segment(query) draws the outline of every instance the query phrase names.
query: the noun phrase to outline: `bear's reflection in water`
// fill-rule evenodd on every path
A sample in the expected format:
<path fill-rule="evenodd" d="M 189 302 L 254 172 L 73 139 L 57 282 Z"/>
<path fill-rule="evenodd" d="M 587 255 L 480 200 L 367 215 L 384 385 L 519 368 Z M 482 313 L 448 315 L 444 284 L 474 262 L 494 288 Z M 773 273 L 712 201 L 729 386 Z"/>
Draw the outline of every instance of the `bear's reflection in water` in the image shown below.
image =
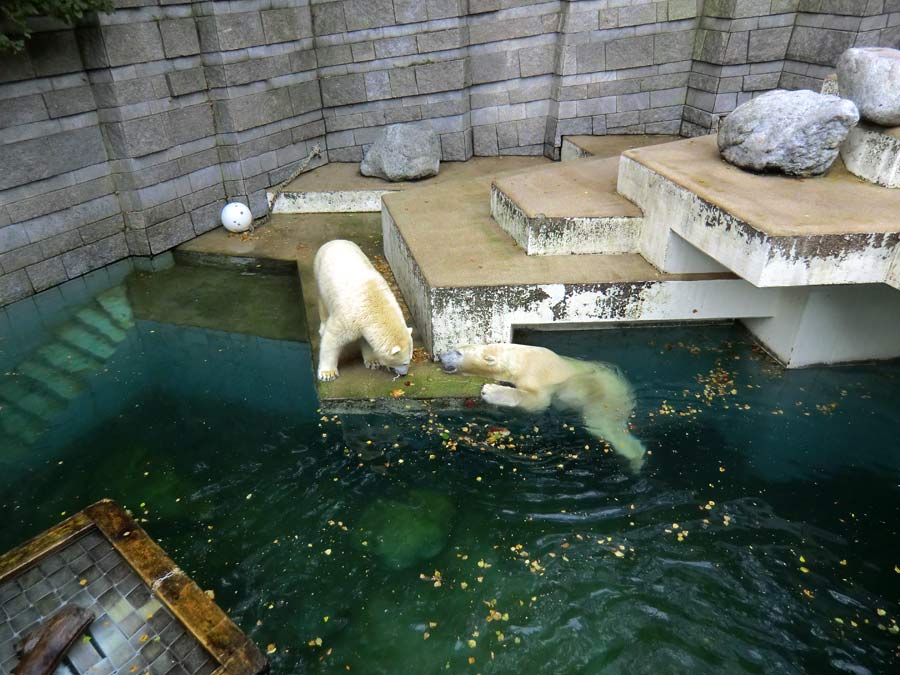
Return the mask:
<path fill-rule="evenodd" d="M 634 471 L 641 469 L 646 453 L 644 445 L 629 432 L 628 421 L 634 408 L 633 390 L 618 368 L 610 364 L 583 361 L 560 356 L 547 348 L 503 343 L 485 345 L 465 345 L 438 355 L 444 370 L 449 373 L 457 372 L 491 378 L 504 384 L 485 384 L 482 389 L 482 397 L 487 403 L 537 412 L 546 409 L 552 404 L 579 411 L 588 432 L 612 445 L 616 452 L 626 458 Z"/>

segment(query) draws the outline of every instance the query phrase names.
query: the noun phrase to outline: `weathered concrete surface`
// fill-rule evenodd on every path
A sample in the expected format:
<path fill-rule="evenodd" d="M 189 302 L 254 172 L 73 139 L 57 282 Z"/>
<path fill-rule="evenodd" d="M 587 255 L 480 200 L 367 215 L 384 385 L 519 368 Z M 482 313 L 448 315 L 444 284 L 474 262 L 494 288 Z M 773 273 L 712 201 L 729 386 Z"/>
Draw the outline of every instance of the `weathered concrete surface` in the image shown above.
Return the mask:
<path fill-rule="evenodd" d="M 562 141 L 561 152 L 561 161 L 567 161 L 587 157 L 617 157 L 626 150 L 651 145 L 655 145 L 680 140 L 680 136 L 664 134 L 612 134 L 610 135 L 581 135 L 565 136 Z"/>
<path fill-rule="evenodd" d="M 386 195 L 382 212 L 385 254 L 405 297 L 409 298 L 411 312 L 426 344 L 435 352 L 466 342 L 510 341 L 514 327 L 565 324 L 575 325 L 619 321 L 717 319 L 744 316 L 767 317 L 774 293 L 757 289 L 728 273 L 682 275 L 662 274 L 638 255 L 527 256 L 491 218 L 488 206 L 490 179 L 476 179 L 449 183 L 420 191 Z"/>
<path fill-rule="evenodd" d="M 213 257 L 216 264 L 230 263 L 253 269 L 272 260 L 284 261 L 297 265 L 314 363 L 318 353 L 318 315 L 312 261 L 318 247 L 329 240 L 340 238 L 350 239 L 359 245 L 392 284 L 390 268 L 380 258 L 382 248 L 378 215 L 373 214 L 321 214 L 317 215 L 281 215 L 273 217 L 253 234 L 233 235 L 221 229 L 210 232 L 178 247 L 176 254 Z M 459 378 L 446 376 L 435 363 L 420 353 L 414 360 L 407 377 L 394 381 L 387 372 L 367 370 L 358 355 L 347 353 L 340 365 L 341 377 L 332 382 L 319 382 L 317 386 L 320 399 L 325 406 L 328 401 L 397 398 L 398 405 L 405 406 L 400 399 L 478 398 L 482 381 L 476 378 Z M 404 298 L 395 290 L 395 294 L 406 312 Z M 415 334 L 416 346 L 421 346 L 421 339 Z"/>
<path fill-rule="evenodd" d="M 496 179 L 491 188 L 491 214 L 495 221 L 530 255 L 594 254 L 605 253 L 633 253 L 637 251 L 640 228 L 640 210 L 616 192 L 618 162 L 616 158 L 590 158 L 537 168 Z"/>
<path fill-rule="evenodd" d="M 719 151 L 725 160 L 739 167 L 754 171 L 779 171 L 788 175 L 801 176 L 819 175 L 827 171 L 838 155 L 840 144 L 860 118 L 857 109 L 851 101 L 806 90 L 794 91 L 777 90 L 763 94 L 737 107 L 720 126 L 717 134 Z"/>
<path fill-rule="evenodd" d="M 843 96 L 853 101 L 857 106 L 863 118 L 878 125 L 890 127 L 900 125 L 900 50 L 881 47 L 848 48 L 841 56 L 836 64 L 839 86 Z"/>
<path fill-rule="evenodd" d="M 441 151 L 439 137 L 433 130 L 411 124 L 396 124 L 385 127 L 368 149 L 360 166 L 360 171 L 363 175 L 379 177 L 392 182 L 419 180 L 437 175 L 440 167 Z"/>
<path fill-rule="evenodd" d="M 708 136 L 655 147 L 626 151 L 621 160 L 618 190 L 645 211 L 640 252 L 661 269 L 672 271 L 697 271 L 697 267 L 678 260 L 685 242 L 757 286 L 788 286 L 884 282 L 900 237 L 896 195 L 892 191 L 857 180 L 838 162 L 828 176 L 807 180 L 774 175 L 753 175 L 731 166 L 719 159 L 715 138 Z"/>
<path fill-rule="evenodd" d="M 326 213 L 349 212 L 380 212 L 382 195 L 389 192 L 405 190 L 411 187 L 420 188 L 442 183 L 446 181 L 535 167 L 551 163 L 548 159 L 541 157 L 479 157 L 463 162 L 444 162 L 439 175 L 419 181 L 393 183 L 380 178 L 361 175 L 355 163 L 335 162 L 319 167 L 296 178 L 276 197 L 276 193 L 267 193 L 274 213 Z"/>
<path fill-rule="evenodd" d="M 900 293 L 886 285 L 867 285 L 806 287 L 782 289 L 772 318 L 743 320 L 745 326 L 783 363 L 790 368 L 868 360 L 900 358 Z"/>
<path fill-rule="evenodd" d="M 889 188 L 900 188 L 900 127 L 888 128 L 861 123 L 853 128 L 841 147 L 841 157 L 848 171 L 870 182 Z"/>

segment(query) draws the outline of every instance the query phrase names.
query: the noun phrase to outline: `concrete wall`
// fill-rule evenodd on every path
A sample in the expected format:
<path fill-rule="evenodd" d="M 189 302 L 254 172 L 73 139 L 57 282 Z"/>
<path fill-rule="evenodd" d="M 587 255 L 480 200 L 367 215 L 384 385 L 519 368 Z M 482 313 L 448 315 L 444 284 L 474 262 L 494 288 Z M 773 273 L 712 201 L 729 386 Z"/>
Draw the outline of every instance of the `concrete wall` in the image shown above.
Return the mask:
<path fill-rule="evenodd" d="M 315 145 L 322 149 L 321 161 L 358 161 L 384 123 L 420 121 L 439 132 L 444 160 L 464 160 L 474 155 L 557 154 L 562 135 L 620 133 L 705 133 L 716 128 L 719 116 L 755 93 L 778 86 L 815 88 L 842 49 L 855 43 L 900 46 L 900 0 L 288 0 L 185 2 L 177 0 L 117 0 L 117 12 L 90 18 L 76 30 L 38 21 L 25 55 L 0 59 L 0 305 L 125 257 L 160 253 L 217 225 L 217 213 L 226 200 L 245 200 L 257 217 L 266 212 L 265 189 L 286 178 Z"/>

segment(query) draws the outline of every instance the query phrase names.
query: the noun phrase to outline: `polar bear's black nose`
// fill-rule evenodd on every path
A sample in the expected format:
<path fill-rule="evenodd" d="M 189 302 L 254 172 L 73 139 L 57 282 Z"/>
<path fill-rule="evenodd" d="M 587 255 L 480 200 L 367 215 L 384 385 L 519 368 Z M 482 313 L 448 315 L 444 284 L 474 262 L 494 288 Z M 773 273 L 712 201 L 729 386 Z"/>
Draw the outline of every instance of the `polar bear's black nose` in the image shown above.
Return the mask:
<path fill-rule="evenodd" d="M 444 372 L 451 373 L 457 372 L 463 360 L 463 355 L 461 351 L 457 350 L 450 350 L 439 355 L 439 359 L 443 368 Z"/>

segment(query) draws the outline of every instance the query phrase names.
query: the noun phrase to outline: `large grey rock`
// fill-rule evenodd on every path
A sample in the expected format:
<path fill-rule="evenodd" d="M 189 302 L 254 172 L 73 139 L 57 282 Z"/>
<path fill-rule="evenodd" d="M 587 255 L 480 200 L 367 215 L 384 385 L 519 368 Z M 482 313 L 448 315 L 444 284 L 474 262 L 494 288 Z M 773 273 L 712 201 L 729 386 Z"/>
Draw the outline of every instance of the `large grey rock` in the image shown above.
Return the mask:
<path fill-rule="evenodd" d="M 736 108 L 719 127 L 717 140 L 720 153 L 725 160 L 742 168 L 759 171 L 776 170 L 789 175 L 805 176 L 822 174 L 829 168 L 837 156 L 840 145 L 860 117 L 854 102 L 833 96 L 818 94 L 809 90 L 790 91 L 776 90 L 759 96 Z"/>
<path fill-rule="evenodd" d="M 861 116 L 865 119 L 883 126 L 900 126 L 900 50 L 886 48 L 871 47 L 847 49 L 837 61 L 837 73 L 841 94 L 856 104 Z"/>
<path fill-rule="evenodd" d="M 393 182 L 419 179 L 437 175 L 439 168 L 441 154 L 438 136 L 431 130 L 415 126 L 413 125 L 389 125 L 370 147 L 360 166 L 362 175 L 379 177 Z"/>

